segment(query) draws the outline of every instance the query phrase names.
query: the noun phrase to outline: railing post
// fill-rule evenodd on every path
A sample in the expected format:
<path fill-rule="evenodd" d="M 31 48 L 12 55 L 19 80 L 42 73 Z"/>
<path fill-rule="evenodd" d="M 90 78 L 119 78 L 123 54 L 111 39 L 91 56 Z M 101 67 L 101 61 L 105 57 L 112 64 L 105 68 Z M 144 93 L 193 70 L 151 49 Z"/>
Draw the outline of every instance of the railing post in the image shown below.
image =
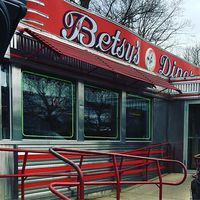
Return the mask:
<path fill-rule="evenodd" d="M 162 190 L 163 188 L 162 183 L 163 185 L 162 181 L 162 177 L 161 172 L 160 165 L 158 160 L 156 160 L 156 164 L 158 172 L 159 182 L 159 200 L 162 200 Z"/>
<path fill-rule="evenodd" d="M 113 159 L 113 161 L 115 172 L 117 185 L 116 183 L 116 199 L 119 200 L 120 200 L 120 191 L 121 193 L 120 180 L 119 171 L 117 165 L 116 157 L 114 154 L 112 157 Z"/>
<path fill-rule="evenodd" d="M 146 158 L 145 172 L 146 174 L 146 181 L 148 181 L 148 164 L 149 166 L 148 161 Z M 148 149 L 147 157 L 151 156 L 150 155 L 150 152 L 151 148 Z"/>
<path fill-rule="evenodd" d="M 78 175 L 77 180 L 77 181 L 81 183 L 77 186 L 77 192 L 78 200 L 84 200 L 84 178 L 83 173 L 80 167 L 77 165 L 72 161 L 71 161 L 67 158 L 60 154 L 58 151 L 65 151 L 65 149 L 61 148 L 49 148 L 49 152 L 51 153 L 58 158 L 68 164 L 72 166 L 76 171 Z"/>
<path fill-rule="evenodd" d="M 121 182 L 121 172 L 123 164 L 124 158 L 125 157 L 121 157 L 119 169 L 119 174 L 120 180 Z"/>
<path fill-rule="evenodd" d="M 24 200 L 25 196 L 24 198 L 25 194 L 25 191 L 24 186 L 25 178 L 23 175 L 21 178 L 21 200 Z M 28 152 L 25 152 L 23 163 L 22 170 L 22 174 L 25 174 L 25 170 L 28 156 Z"/>

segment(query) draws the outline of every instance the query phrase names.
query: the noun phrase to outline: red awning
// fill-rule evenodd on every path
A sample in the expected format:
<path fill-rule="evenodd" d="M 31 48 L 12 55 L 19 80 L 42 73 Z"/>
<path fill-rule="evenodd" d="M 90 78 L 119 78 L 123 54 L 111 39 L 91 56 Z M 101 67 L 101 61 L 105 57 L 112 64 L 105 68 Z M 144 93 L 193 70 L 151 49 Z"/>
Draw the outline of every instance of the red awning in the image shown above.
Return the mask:
<path fill-rule="evenodd" d="M 59 41 L 30 30 L 31 29 L 24 29 L 23 31 L 27 32 L 29 34 L 33 37 L 53 50 L 58 54 L 74 58 L 85 62 L 100 68 L 106 70 L 131 78 L 147 83 L 153 86 L 159 86 L 168 89 L 172 89 L 178 91 L 179 91 L 176 87 L 172 85 L 164 79 L 160 77 L 138 69 L 134 68 L 130 65 L 130 66 L 113 61 L 109 59 L 96 54 L 92 53 L 87 50 L 75 47 Z"/>

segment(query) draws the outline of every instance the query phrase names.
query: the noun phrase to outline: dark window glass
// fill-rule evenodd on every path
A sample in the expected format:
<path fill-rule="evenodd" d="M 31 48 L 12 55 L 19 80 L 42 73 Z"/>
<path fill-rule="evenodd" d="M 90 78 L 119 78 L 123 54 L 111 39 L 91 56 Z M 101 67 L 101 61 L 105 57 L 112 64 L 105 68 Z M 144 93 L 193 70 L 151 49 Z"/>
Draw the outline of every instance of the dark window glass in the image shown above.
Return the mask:
<path fill-rule="evenodd" d="M 188 134 L 188 165 L 187 165 L 189 169 L 195 169 L 195 161 L 193 158 L 193 156 L 199 154 L 200 148 L 200 117 L 199 119 L 200 113 L 200 104 L 190 104 L 189 107 L 189 117 Z"/>
<path fill-rule="evenodd" d="M 24 72 L 23 75 L 23 130 L 24 138 L 53 138 L 58 139 L 69 138 L 73 138 L 73 85 L 69 82 L 64 81 L 59 79 Z"/>
<path fill-rule="evenodd" d="M 1 99 L 1 105 L 2 115 L 1 113 L 2 119 L 2 138 L 5 139 L 9 139 L 10 137 L 10 127 L 9 125 L 10 121 L 9 117 L 10 118 L 9 101 L 9 71 L 7 66 L 3 65 L 4 66 L 1 66 Z"/>
<path fill-rule="evenodd" d="M 150 139 L 150 125 L 151 127 L 150 120 L 150 109 L 151 107 L 150 100 L 145 98 L 141 98 L 136 96 L 131 95 L 127 95 L 126 104 L 126 135 L 127 139 L 142 139 L 140 140 L 146 139 Z"/>
<path fill-rule="evenodd" d="M 118 139 L 118 100 L 119 96 L 118 93 L 111 91 L 94 87 L 86 86 L 85 89 L 85 94 L 84 125 L 85 137 L 89 139 L 89 138 L 93 139 L 97 138 L 102 139 Z"/>

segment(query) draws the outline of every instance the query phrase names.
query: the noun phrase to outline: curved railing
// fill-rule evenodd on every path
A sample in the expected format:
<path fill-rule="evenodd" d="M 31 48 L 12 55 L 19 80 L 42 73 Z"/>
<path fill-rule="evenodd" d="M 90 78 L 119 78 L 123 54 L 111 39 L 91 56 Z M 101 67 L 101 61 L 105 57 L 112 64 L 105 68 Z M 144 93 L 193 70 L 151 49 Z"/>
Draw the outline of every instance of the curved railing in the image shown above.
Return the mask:
<path fill-rule="evenodd" d="M 103 152 L 82 150 L 61 148 L 50 148 L 49 151 L 45 150 L 31 150 L 27 149 L 7 148 L 0 148 L 0 151 L 6 151 L 18 153 L 18 156 L 23 154 L 23 156 L 20 156 L 20 163 L 22 160 L 22 166 L 20 170 L 17 174 L 0 174 L 0 178 L 17 177 L 21 178 L 21 183 L 19 188 L 21 189 L 21 199 L 24 200 L 25 198 L 25 190 L 26 186 L 25 182 L 28 177 L 63 177 L 66 181 L 56 181 L 52 179 L 51 183 L 49 183 L 49 189 L 56 195 L 61 199 L 66 200 L 70 200 L 70 198 L 66 196 L 56 189 L 57 186 L 64 186 L 77 187 L 77 197 L 80 200 L 84 200 L 84 190 L 85 186 L 92 185 L 112 185 L 116 186 L 116 199 L 119 200 L 120 198 L 121 185 L 126 184 L 126 185 L 141 184 L 154 184 L 158 185 L 159 189 L 159 199 L 162 200 L 162 191 L 163 185 L 176 185 L 180 184 L 185 180 L 187 172 L 185 166 L 180 162 L 165 158 L 170 158 L 170 156 L 166 155 L 161 158 L 154 158 L 158 155 L 159 157 L 157 148 L 159 149 L 164 146 L 164 149 L 168 148 L 169 144 L 167 143 L 162 143 L 164 144 L 152 145 L 134 150 L 124 152 L 116 153 L 107 153 Z M 92 156 L 98 157 L 99 156 L 104 156 L 111 160 L 112 170 L 112 176 L 117 178 L 113 181 L 104 181 L 100 180 L 96 181 L 90 181 L 93 180 L 90 176 L 92 174 L 85 173 L 84 168 L 88 166 L 83 162 L 91 158 L 92 160 Z M 28 163 L 29 159 L 35 159 L 32 157 L 36 154 L 37 159 L 45 157 L 45 159 L 53 159 L 57 158 L 65 163 L 70 166 L 70 170 L 55 172 L 48 173 L 43 170 L 40 173 L 38 169 L 35 172 L 29 171 Z M 158 180 L 150 181 L 147 176 L 146 181 L 131 181 L 123 180 L 123 175 L 129 175 L 135 170 L 143 166 L 143 172 L 145 173 L 146 168 L 146 175 L 151 170 L 147 167 L 152 164 L 155 164 L 155 168 L 154 172 L 157 171 Z M 162 175 L 162 164 L 164 163 L 168 165 L 169 163 L 174 164 L 180 165 L 183 171 L 183 176 L 180 181 L 174 182 L 168 182 L 163 180 Z M 133 159 L 137 161 L 133 165 L 127 164 L 127 159 Z M 97 172 L 96 175 L 103 175 L 104 171 L 100 172 Z M 68 179 L 67 177 L 73 177 L 72 179 Z M 79 164 L 74 163 L 78 160 Z M 167 152 L 165 150 L 160 152 Z M 153 158 L 150 156 L 156 156 Z M 72 159 L 72 157 L 76 160 Z"/>
<path fill-rule="evenodd" d="M 58 158 L 73 167 L 77 174 L 77 181 L 73 182 L 60 182 L 50 184 L 49 189 L 56 195 L 64 200 L 71 200 L 65 196 L 61 193 L 54 187 L 59 186 L 77 186 L 77 198 L 80 200 L 84 200 L 84 186 L 89 185 L 116 185 L 116 200 L 120 200 L 121 185 L 126 184 L 126 185 L 139 184 L 154 184 L 158 185 L 159 189 L 159 199 L 162 200 L 163 185 L 177 185 L 182 184 L 185 180 L 187 176 L 187 170 L 184 164 L 179 161 L 175 160 L 167 159 L 155 158 L 140 156 L 131 155 L 119 153 L 109 153 L 94 151 L 80 150 L 74 149 L 60 148 L 54 147 L 49 149 L 50 152 Z M 113 167 L 116 179 L 115 181 L 85 181 L 84 174 L 81 167 L 84 157 L 89 157 L 91 156 L 107 156 L 111 158 L 113 162 Z M 123 162 L 118 163 L 116 158 L 120 158 L 137 159 L 144 160 L 143 166 L 148 165 L 151 163 L 155 163 L 156 167 L 156 170 L 158 174 L 158 180 L 152 181 L 146 180 L 148 181 L 125 181 L 121 180 L 121 175 L 126 171 L 131 169 L 123 168 Z M 183 175 L 182 179 L 176 182 L 164 181 L 162 177 L 161 168 L 161 163 L 165 163 L 169 164 L 170 163 L 179 165 L 182 169 Z M 79 166 L 72 161 L 62 155 L 62 154 L 67 152 L 68 153 L 74 153 L 80 155 L 81 159 Z M 142 166 L 140 165 L 134 167 Z"/>

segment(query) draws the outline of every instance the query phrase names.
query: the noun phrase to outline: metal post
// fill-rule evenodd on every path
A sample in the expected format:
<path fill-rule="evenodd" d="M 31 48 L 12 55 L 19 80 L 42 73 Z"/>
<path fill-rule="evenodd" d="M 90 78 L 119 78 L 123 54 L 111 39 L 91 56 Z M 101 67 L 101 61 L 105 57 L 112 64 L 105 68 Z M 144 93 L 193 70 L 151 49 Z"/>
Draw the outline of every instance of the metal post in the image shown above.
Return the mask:
<path fill-rule="evenodd" d="M 158 172 L 159 182 L 159 200 L 162 200 L 162 177 L 161 172 L 160 165 L 158 160 L 156 160 L 156 164 Z"/>
<path fill-rule="evenodd" d="M 113 158 L 113 162 L 115 173 L 117 183 L 116 186 L 116 199 L 119 200 L 120 200 L 120 194 L 121 190 L 120 183 L 120 177 L 118 168 L 116 158 L 117 157 L 113 155 L 112 158 Z"/>

